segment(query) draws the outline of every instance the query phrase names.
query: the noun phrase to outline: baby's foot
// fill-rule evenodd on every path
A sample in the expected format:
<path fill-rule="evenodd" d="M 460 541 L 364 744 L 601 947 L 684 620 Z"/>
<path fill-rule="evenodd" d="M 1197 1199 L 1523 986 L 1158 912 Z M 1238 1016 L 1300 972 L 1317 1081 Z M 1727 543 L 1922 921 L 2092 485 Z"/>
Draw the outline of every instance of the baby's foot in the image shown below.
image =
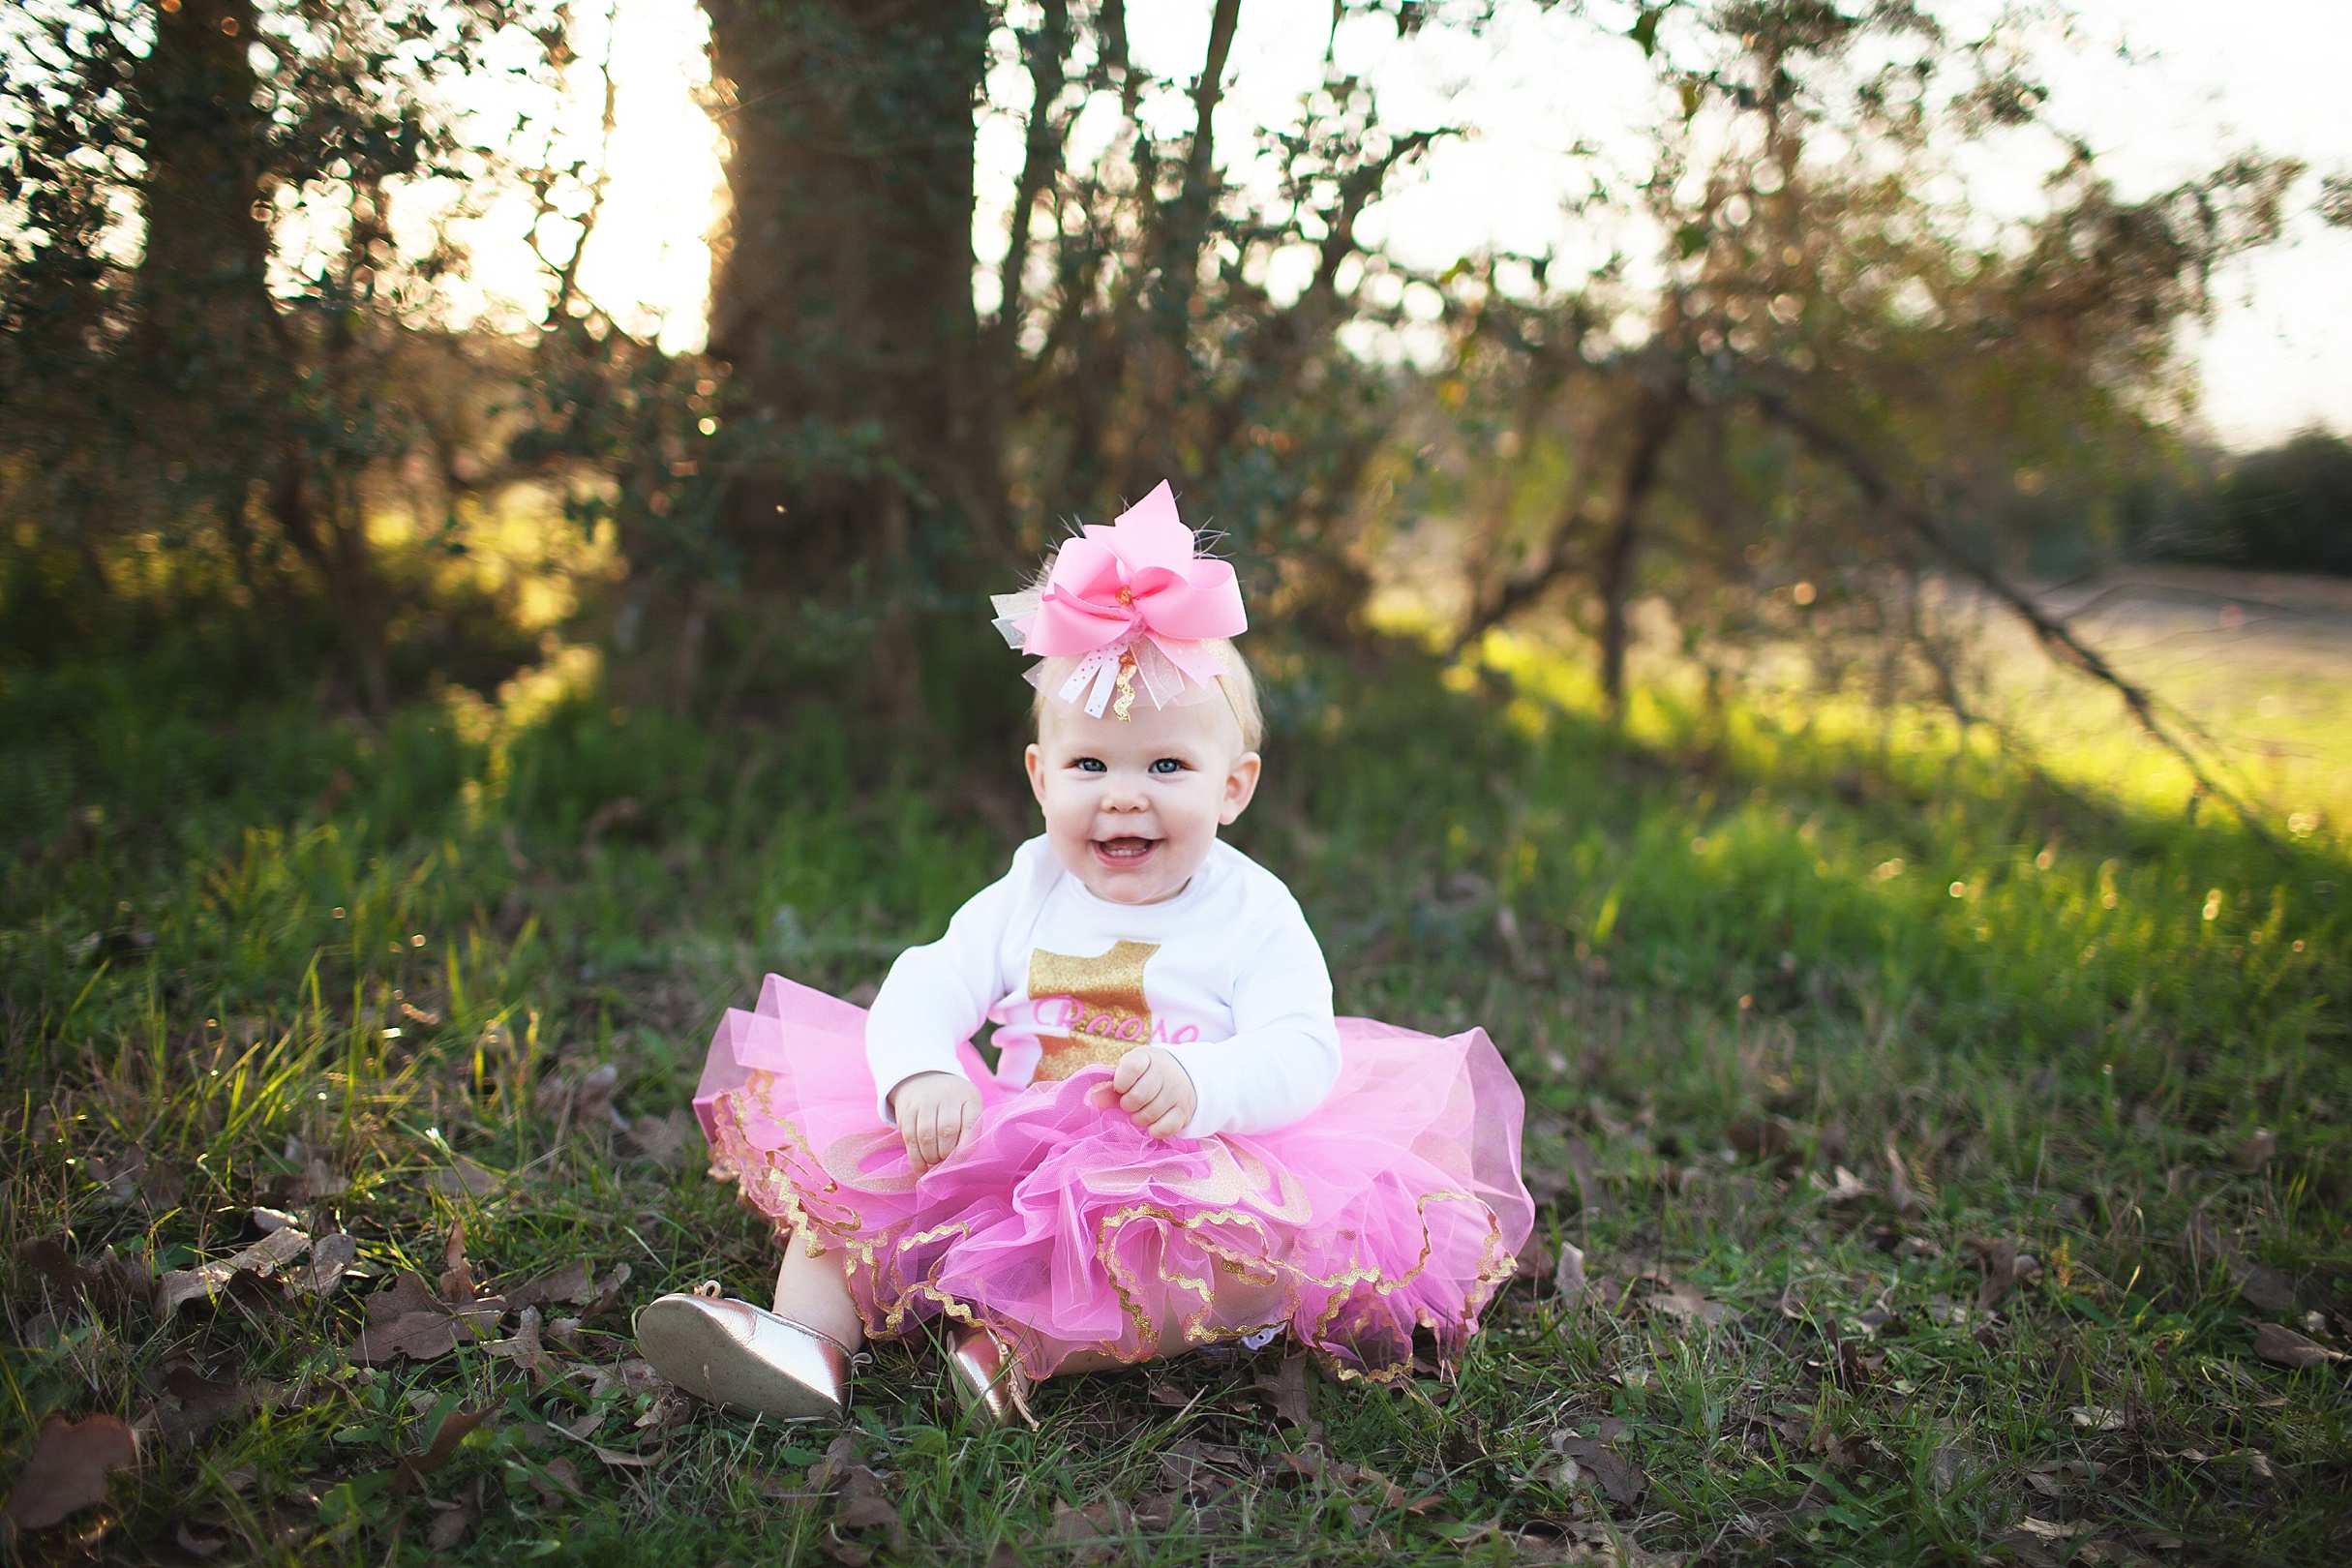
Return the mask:
<path fill-rule="evenodd" d="M 968 1415 L 988 1425 L 1009 1426 L 1017 1418 L 1035 1430 L 1038 1424 L 1027 1403 L 1030 1380 L 1009 1342 L 995 1330 L 981 1323 L 957 1327 L 951 1334 L 949 1367 L 961 1404 Z"/>
<path fill-rule="evenodd" d="M 642 1356 L 668 1381 L 712 1403 L 753 1411 L 783 1421 L 842 1418 L 847 1408 L 853 1352 L 829 1336 L 742 1301 L 717 1297 L 714 1284 L 710 1294 L 666 1294 L 638 1312 L 634 1328 Z"/>

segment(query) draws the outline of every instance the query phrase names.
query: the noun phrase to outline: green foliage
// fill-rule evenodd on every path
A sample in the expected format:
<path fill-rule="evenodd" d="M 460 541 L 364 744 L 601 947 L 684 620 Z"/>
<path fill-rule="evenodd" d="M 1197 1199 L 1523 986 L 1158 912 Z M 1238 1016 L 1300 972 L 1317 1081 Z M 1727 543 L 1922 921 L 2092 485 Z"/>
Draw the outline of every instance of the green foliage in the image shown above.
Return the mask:
<path fill-rule="evenodd" d="M 2194 1556 L 2323 1560 L 2342 1547 L 2339 1372 L 2272 1369 L 2246 1351 L 2258 1311 L 2176 1246 L 2198 1206 L 2318 1307 L 2342 1306 L 2352 1175 L 2345 1028 L 2352 952 L 2340 847 L 2315 838 L 2287 853 L 2050 785 L 1975 747 L 1885 750 L 1748 708 L 1660 713 L 1650 744 L 1523 694 L 1508 709 L 1414 660 L 1372 671 L 1267 658 L 1273 768 L 1239 842 L 1292 883 L 1325 941 L 1345 1008 L 1432 1029 L 1488 1026 L 1525 1085 L 1542 1239 L 1630 1292 L 1614 1312 L 1514 1284 L 1455 1381 L 1312 1390 L 1316 1432 L 1277 1425 L 1252 1392 L 1281 1363 L 1210 1356 L 1046 1386 L 1040 1433 L 967 1430 L 925 1344 L 880 1347 L 842 1437 L 880 1472 L 906 1531 L 828 1534 L 829 1505 L 798 1494 L 833 1432 L 779 1433 L 709 1412 L 638 1431 L 653 1396 L 575 1376 L 545 1388 L 478 1351 L 360 1374 L 342 1356 L 360 1317 L 354 1299 L 226 1302 L 161 1332 L 142 1306 L 86 1309 L 20 1258 L 9 1267 L 0 1444 L 21 1456 L 46 1415 L 147 1411 L 174 1362 L 278 1391 L 114 1478 L 113 1543 L 160 1553 L 179 1525 L 249 1561 L 424 1560 L 434 1502 L 482 1508 L 461 1558 L 654 1563 L 809 1557 L 837 1538 L 899 1561 L 981 1563 L 1004 1541 L 1034 1557 L 1099 1529 L 1158 1560 L 1462 1561 L 1608 1540 L 1734 1560 L 1961 1561 L 2035 1547 L 2025 1518 L 2118 1546 L 2175 1535 Z M 252 1203 L 290 1204 L 357 1237 L 366 1266 L 437 1273 L 450 1221 L 495 1285 L 581 1258 L 634 1266 L 627 1303 L 710 1277 L 758 1298 L 774 1252 L 727 1190 L 564 1112 L 563 1087 L 609 1062 L 631 1122 L 682 1105 L 714 1017 L 772 967 L 840 993 L 874 979 L 901 944 L 933 934 L 1022 832 L 1014 769 L 920 773 L 824 711 L 724 732 L 589 697 L 487 732 L 453 710 L 412 707 L 376 733 L 286 704 L 224 705 L 95 675 L 11 681 L 0 716 L 0 816 L 27 826 L 0 896 L 0 994 L 12 1101 L 0 1210 L 14 1238 L 70 1231 L 73 1255 L 172 1268 L 241 1246 Z M 1613 1507 L 1558 1448 L 1609 1421 L 1649 1490 Z M 460 1404 L 498 1412 L 415 1496 L 383 1481 Z M 2017 1241 L 2041 1270 L 1982 1310 L 1970 1236 Z M 1167 1506 L 1166 1454 L 1202 1441 L 1234 1490 Z M 1669 1314 L 1644 1268 L 1738 1315 L 1711 1328 Z M 601 1412 L 595 1442 L 658 1463 L 609 1469 L 576 1439 L 531 1432 Z M 479 1197 L 435 1189 L 452 1150 L 505 1178 Z M 177 1198 L 113 1177 L 131 1149 L 185 1178 Z M 314 1155 L 351 1180 L 342 1194 L 284 1197 Z M 2257 1126 L 2277 1135 L 2269 1161 L 2230 1162 Z M 71 1525 L 19 1544 L 36 1557 L 66 1553 Z"/>
<path fill-rule="evenodd" d="M 2317 431 L 2224 464 L 2208 503 L 2186 522 L 2186 539 L 2176 533 L 2165 541 L 2167 553 L 2218 560 L 2253 568 L 2352 576 L 2352 442 Z"/>

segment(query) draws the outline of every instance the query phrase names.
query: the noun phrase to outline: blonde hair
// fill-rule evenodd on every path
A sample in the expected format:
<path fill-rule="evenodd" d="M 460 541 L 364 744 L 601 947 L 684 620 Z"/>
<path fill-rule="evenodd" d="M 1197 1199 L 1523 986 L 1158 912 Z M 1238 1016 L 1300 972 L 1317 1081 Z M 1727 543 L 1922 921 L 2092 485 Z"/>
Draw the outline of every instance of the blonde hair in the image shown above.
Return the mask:
<path fill-rule="evenodd" d="M 1217 654 L 1225 671 L 1215 678 L 1240 727 L 1245 751 L 1260 751 L 1264 738 L 1264 723 L 1257 690 L 1251 668 L 1232 639 L 1205 639 L 1201 646 Z M 1079 661 L 1079 654 L 1046 657 L 1036 673 L 1032 711 L 1033 723 L 1040 723 L 1050 697 L 1048 688 L 1057 689 Z"/>

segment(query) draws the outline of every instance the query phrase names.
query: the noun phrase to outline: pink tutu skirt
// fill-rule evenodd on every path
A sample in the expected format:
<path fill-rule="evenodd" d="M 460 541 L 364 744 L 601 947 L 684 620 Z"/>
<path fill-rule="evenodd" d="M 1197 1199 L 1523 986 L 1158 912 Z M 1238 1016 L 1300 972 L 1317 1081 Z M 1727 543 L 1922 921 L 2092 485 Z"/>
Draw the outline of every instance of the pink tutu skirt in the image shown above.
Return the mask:
<path fill-rule="evenodd" d="M 933 1315 L 989 1323 L 1007 1336 L 1033 1375 L 1047 1376 L 1074 1354 L 1132 1363 L 1286 1328 L 1339 1376 L 1392 1380 L 1410 1372 L 1416 1330 L 1426 1331 L 1441 1363 L 1458 1354 L 1531 1232 L 1533 1206 L 1519 1170 L 1523 1097 L 1482 1029 L 1442 1040 L 1365 1019 L 1340 1018 L 1342 1072 L 1324 1103 L 1307 1119 L 1268 1133 L 1155 1139 L 1138 1131 L 1109 1093 L 1107 1067 L 1018 1090 L 998 1081 L 969 1042 L 958 1053 L 985 1106 L 976 1139 L 966 1151 L 918 1177 L 894 1130 L 877 1124 L 862 1009 L 769 975 L 755 1012 L 728 1011 L 713 1040 L 695 1103 L 719 1175 L 739 1181 L 745 1201 L 812 1252 L 845 1251 L 851 1291 L 871 1336 L 894 1339 Z"/>

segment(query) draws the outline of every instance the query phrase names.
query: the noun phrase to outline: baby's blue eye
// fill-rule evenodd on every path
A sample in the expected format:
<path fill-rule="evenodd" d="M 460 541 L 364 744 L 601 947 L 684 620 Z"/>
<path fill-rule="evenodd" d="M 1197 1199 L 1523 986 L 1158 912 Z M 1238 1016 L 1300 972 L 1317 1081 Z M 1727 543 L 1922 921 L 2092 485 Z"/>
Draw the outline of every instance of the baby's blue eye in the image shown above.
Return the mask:
<path fill-rule="evenodd" d="M 1183 770 L 1184 764 L 1176 758 L 1161 758 L 1151 764 L 1151 771 L 1160 774 L 1171 774 Z"/>
<path fill-rule="evenodd" d="M 1074 766 L 1084 771 L 1100 773 L 1106 771 L 1105 765 L 1099 759 L 1087 757 L 1076 760 Z"/>

